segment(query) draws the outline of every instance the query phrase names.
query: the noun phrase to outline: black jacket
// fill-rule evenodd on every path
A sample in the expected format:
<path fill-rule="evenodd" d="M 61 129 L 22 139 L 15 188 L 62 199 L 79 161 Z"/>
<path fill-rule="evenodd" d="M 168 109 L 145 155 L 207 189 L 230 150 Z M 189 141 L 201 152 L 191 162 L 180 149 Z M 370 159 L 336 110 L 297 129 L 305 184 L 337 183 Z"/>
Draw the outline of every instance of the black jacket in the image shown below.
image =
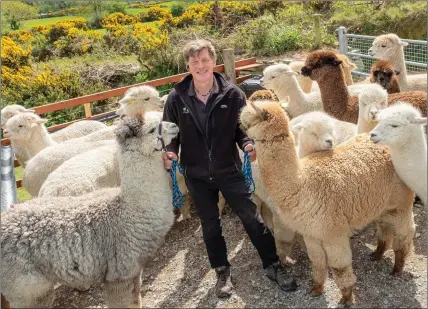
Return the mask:
<path fill-rule="evenodd" d="M 245 93 L 236 86 L 228 82 L 218 73 L 214 73 L 219 88 L 219 92 L 213 103 L 207 120 L 205 137 L 196 118 L 195 112 L 191 109 L 188 91 L 192 75 L 187 76 L 177 84 L 168 97 L 164 109 L 163 120 L 175 123 L 179 126 L 179 134 L 166 149 L 177 154 L 181 144 L 180 163 L 187 177 L 209 180 L 217 180 L 231 176 L 241 171 L 241 162 L 236 144 L 242 149 L 248 144 L 255 144 L 239 127 L 239 113 L 246 103 Z"/>

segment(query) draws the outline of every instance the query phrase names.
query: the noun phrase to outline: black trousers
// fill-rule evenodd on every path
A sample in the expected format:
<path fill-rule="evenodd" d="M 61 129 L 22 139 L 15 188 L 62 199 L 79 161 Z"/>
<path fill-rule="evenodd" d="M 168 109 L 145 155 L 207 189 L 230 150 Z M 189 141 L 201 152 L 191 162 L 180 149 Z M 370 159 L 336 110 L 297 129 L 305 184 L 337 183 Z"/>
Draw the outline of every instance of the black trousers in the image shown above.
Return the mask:
<path fill-rule="evenodd" d="M 246 187 L 243 175 L 237 172 L 236 176 L 230 178 L 212 182 L 193 178 L 185 178 L 187 187 L 195 204 L 196 212 L 200 219 L 203 231 L 203 236 L 212 269 L 222 266 L 230 266 L 227 256 L 227 250 L 225 240 L 222 234 L 221 219 L 219 215 L 218 202 L 218 195 L 220 191 L 231 208 L 239 217 L 253 245 L 255 246 L 262 261 L 264 268 L 279 260 L 276 251 L 275 243 L 273 235 L 263 222 L 260 215 L 256 212 L 256 205 Z"/>

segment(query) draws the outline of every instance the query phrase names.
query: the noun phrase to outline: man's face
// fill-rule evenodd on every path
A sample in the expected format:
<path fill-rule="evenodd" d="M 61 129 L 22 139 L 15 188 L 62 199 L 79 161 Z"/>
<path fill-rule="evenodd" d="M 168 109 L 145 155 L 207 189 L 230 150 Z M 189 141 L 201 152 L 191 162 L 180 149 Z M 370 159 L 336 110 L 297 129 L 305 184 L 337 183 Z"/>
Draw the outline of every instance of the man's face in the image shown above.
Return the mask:
<path fill-rule="evenodd" d="M 215 61 L 211 58 L 209 53 L 207 49 L 203 49 L 197 54 L 193 56 L 189 57 L 188 66 L 189 64 L 189 71 L 192 75 L 194 80 L 201 83 L 206 82 L 211 80 L 213 75 L 213 70 L 215 66 Z"/>

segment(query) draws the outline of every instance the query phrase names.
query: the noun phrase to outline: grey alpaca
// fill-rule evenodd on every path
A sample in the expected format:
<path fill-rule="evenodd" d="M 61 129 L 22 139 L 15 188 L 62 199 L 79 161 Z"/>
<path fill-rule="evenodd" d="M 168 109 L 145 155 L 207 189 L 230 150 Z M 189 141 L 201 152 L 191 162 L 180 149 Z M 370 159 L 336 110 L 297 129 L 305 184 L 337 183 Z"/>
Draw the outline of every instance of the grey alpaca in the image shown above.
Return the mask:
<path fill-rule="evenodd" d="M 78 288 L 98 283 L 104 283 L 106 304 L 110 307 L 118 308 L 129 307 L 141 307 L 140 284 L 141 271 L 144 264 L 159 248 L 173 223 L 173 211 L 170 204 L 171 192 L 168 181 L 169 175 L 164 170 L 160 151 L 160 143 L 156 138 L 158 130 L 158 122 L 153 120 L 146 121 L 140 116 L 135 118 L 125 117 L 115 132 L 120 151 L 119 156 L 121 180 L 121 187 L 101 190 L 77 197 L 39 198 L 20 204 L 16 204 L 9 212 L 2 215 L 1 222 L 1 244 L 2 258 L 1 263 L 2 293 L 11 303 L 13 307 L 51 307 L 54 299 L 54 285 L 58 283 Z M 173 123 L 162 122 L 162 137 L 167 145 L 178 133 L 178 127 Z"/>

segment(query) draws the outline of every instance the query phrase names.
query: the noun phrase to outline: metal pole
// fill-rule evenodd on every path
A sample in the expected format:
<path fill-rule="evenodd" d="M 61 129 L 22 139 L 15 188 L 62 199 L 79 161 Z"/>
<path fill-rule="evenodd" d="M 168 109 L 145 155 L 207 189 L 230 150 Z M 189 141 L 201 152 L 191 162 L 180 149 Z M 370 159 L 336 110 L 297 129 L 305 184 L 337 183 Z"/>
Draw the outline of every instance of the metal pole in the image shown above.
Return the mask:
<path fill-rule="evenodd" d="M 340 53 L 345 54 L 347 53 L 348 49 L 347 38 L 346 33 L 346 29 L 344 26 L 342 26 L 335 30 L 338 34 L 339 45 L 339 49 Z"/>

